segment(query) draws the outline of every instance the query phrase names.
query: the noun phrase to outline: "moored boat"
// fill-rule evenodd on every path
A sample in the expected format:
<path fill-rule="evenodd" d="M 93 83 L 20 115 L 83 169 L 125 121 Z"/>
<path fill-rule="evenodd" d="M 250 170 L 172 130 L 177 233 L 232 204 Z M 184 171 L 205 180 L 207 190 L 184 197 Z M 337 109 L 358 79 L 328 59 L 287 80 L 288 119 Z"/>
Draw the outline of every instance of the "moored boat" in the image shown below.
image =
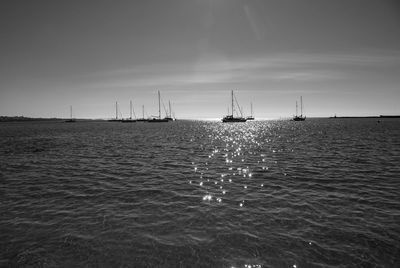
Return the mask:
<path fill-rule="evenodd" d="M 298 113 L 298 105 L 296 100 L 296 114 L 293 118 L 292 120 L 295 121 L 305 121 L 306 117 L 307 116 L 303 116 L 303 107 L 302 96 L 300 97 L 301 107 L 301 112 L 299 116 Z"/>
<path fill-rule="evenodd" d="M 253 115 L 253 106 L 251 102 L 251 115 L 245 118 L 248 120 L 254 120 L 255 119 Z"/>
<path fill-rule="evenodd" d="M 116 110 L 116 114 L 115 118 L 107 120 L 109 122 L 118 122 L 122 121 L 122 120 L 118 118 L 118 103 L 116 102 L 115 106 Z"/>
<path fill-rule="evenodd" d="M 169 100 L 169 109 L 166 117 L 163 118 L 169 121 L 173 121 L 176 120 L 172 117 L 171 104 Z"/>
<path fill-rule="evenodd" d="M 135 118 L 134 120 L 132 116 L 133 108 L 132 101 L 130 101 L 130 117 L 126 119 L 122 119 L 121 122 L 124 123 L 133 123 L 137 121 Z"/>
<path fill-rule="evenodd" d="M 236 100 L 236 104 L 238 102 L 237 101 L 234 96 L 233 89 L 231 92 L 231 114 L 229 115 L 227 115 L 222 118 L 222 122 L 226 123 L 229 122 L 245 122 L 247 121 L 245 117 L 243 117 L 242 112 L 239 105 L 237 105 L 239 110 L 240 116 L 236 116 L 234 115 L 235 111 L 234 100 Z"/>
<path fill-rule="evenodd" d="M 160 93 L 158 90 L 158 107 L 159 105 L 158 113 L 158 117 L 153 117 L 153 118 L 148 120 L 147 122 L 152 123 L 165 122 L 169 122 L 169 120 L 164 118 L 161 118 L 161 106 Z"/>
<path fill-rule="evenodd" d="M 72 111 L 72 104 L 70 107 L 70 119 L 68 119 L 64 122 L 69 123 L 73 123 L 77 121 L 73 118 Z"/>

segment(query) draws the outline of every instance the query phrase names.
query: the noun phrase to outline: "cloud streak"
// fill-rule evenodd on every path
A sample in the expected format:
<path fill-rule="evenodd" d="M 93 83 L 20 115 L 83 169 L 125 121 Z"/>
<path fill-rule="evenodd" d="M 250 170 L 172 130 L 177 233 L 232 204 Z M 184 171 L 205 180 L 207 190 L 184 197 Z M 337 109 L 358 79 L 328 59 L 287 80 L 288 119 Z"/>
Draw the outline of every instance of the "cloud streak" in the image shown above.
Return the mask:
<path fill-rule="evenodd" d="M 380 68 L 395 66 L 400 66 L 400 53 L 395 52 L 389 55 L 365 54 L 356 55 L 334 54 L 306 54 L 296 53 L 273 55 L 243 59 L 225 60 L 219 59 L 187 63 L 157 64 L 130 67 L 92 74 L 86 87 L 93 88 L 103 88 L 107 87 L 114 88 L 161 88 L 166 87 L 187 88 L 201 86 L 240 83 L 263 83 L 286 82 L 316 82 L 346 79 L 349 75 L 349 71 L 371 67 Z"/>

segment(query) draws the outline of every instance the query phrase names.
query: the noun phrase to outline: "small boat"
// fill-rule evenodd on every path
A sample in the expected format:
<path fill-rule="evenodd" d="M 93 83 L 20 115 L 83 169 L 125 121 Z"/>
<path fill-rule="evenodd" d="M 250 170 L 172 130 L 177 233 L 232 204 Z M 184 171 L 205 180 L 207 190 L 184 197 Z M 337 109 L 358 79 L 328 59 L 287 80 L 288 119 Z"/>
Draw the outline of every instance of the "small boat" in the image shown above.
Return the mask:
<path fill-rule="evenodd" d="M 68 119 L 64 122 L 69 123 L 73 123 L 77 121 L 73 118 L 72 113 L 72 106 L 70 106 L 70 119 Z"/>
<path fill-rule="evenodd" d="M 169 100 L 169 110 L 167 116 L 163 119 L 167 119 L 169 121 L 174 121 L 175 120 L 172 116 L 171 108 L 171 104 Z"/>
<path fill-rule="evenodd" d="M 118 104 L 116 101 L 116 107 L 115 105 L 116 109 L 116 115 L 114 119 L 109 119 L 108 122 L 118 122 L 122 121 L 122 120 L 118 118 Z"/>
<path fill-rule="evenodd" d="M 295 121 L 305 121 L 306 117 L 307 116 L 303 116 L 303 109 L 302 96 L 300 97 L 301 107 L 301 113 L 299 117 L 298 112 L 298 105 L 296 100 L 296 114 L 293 118 L 292 120 Z"/>
<path fill-rule="evenodd" d="M 145 118 L 144 115 L 144 105 L 142 105 L 142 118 L 135 119 L 139 122 L 146 122 L 149 120 Z"/>
<path fill-rule="evenodd" d="M 253 107 L 251 102 L 251 115 L 247 117 L 246 116 L 246 120 L 254 120 L 253 113 Z"/>
<path fill-rule="evenodd" d="M 130 118 L 126 119 L 122 119 L 121 122 L 124 123 L 133 123 L 137 121 L 137 120 L 132 118 L 132 112 L 133 110 L 132 101 L 130 101 Z"/>
<path fill-rule="evenodd" d="M 222 122 L 226 123 L 229 122 L 245 122 L 247 121 L 245 117 L 243 117 L 242 112 L 239 105 L 237 105 L 241 116 L 239 117 L 235 117 L 234 114 L 235 109 L 234 104 L 234 100 L 236 100 L 236 105 L 237 103 L 237 101 L 235 97 L 234 96 L 233 89 L 231 92 L 231 114 L 229 115 L 227 115 L 222 118 Z M 228 112 L 229 114 L 229 111 Z"/>
<path fill-rule="evenodd" d="M 153 118 L 148 120 L 147 122 L 151 123 L 168 122 L 169 122 L 169 120 L 164 118 L 161 118 L 161 106 L 160 93 L 158 90 L 158 105 L 159 106 L 158 113 L 159 111 L 158 117 L 153 117 Z"/>
<path fill-rule="evenodd" d="M 169 120 L 164 118 L 161 118 L 163 119 L 153 117 L 153 118 L 147 120 L 147 122 L 152 123 L 165 122 L 169 122 Z"/>

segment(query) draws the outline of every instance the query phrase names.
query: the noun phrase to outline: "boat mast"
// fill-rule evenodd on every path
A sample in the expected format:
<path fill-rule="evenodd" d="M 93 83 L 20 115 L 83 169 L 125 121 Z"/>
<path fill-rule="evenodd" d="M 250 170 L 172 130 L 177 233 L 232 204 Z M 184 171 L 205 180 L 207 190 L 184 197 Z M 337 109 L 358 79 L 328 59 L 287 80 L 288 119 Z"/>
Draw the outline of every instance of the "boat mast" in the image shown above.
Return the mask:
<path fill-rule="evenodd" d="M 304 117 L 302 116 L 303 110 L 303 106 L 302 99 L 302 95 L 301 97 L 301 117 Z"/>
<path fill-rule="evenodd" d="M 118 104 L 116 101 L 116 119 L 118 119 Z"/>
<path fill-rule="evenodd" d="M 232 110 L 232 118 L 234 114 L 234 100 L 233 89 L 231 92 L 232 104 L 231 102 Z"/>
<path fill-rule="evenodd" d="M 169 117 L 172 118 L 171 105 L 170 100 L 169 103 Z"/>
<path fill-rule="evenodd" d="M 130 119 L 132 119 L 132 100 L 130 100 Z"/>
<path fill-rule="evenodd" d="M 161 119 L 161 115 L 160 104 L 160 93 L 158 90 L 158 98 L 159 112 L 159 119 Z"/>
<path fill-rule="evenodd" d="M 296 118 L 298 115 L 298 104 L 296 100 Z"/>
<path fill-rule="evenodd" d="M 142 117 L 144 120 L 144 105 L 142 105 Z"/>
<path fill-rule="evenodd" d="M 252 101 L 251 104 L 251 117 L 253 117 L 253 110 Z"/>
<path fill-rule="evenodd" d="M 72 121 L 72 104 L 70 107 L 70 118 Z"/>

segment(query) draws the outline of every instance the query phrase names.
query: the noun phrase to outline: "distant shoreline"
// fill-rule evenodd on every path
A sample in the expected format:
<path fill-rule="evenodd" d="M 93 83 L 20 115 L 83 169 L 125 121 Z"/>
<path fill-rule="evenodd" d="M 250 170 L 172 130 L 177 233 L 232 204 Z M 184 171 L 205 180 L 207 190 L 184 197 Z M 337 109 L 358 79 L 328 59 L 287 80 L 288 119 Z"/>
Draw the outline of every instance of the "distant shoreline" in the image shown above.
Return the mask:
<path fill-rule="evenodd" d="M 70 118 L 37 118 L 21 116 L 0 116 L 0 122 L 21 122 L 40 121 L 44 121 L 59 122 L 63 122 L 69 119 Z M 103 119 L 74 119 L 77 121 L 83 121 L 81 122 L 88 121 L 106 121 Z"/>
<path fill-rule="evenodd" d="M 55 118 L 36 118 L 20 116 L 0 116 L 0 122 L 15 122 L 32 121 L 61 121 L 65 119 Z"/>
<path fill-rule="evenodd" d="M 0 122 L 28 122 L 35 121 L 60 122 L 64 122 L 69 119 L 67 118 L 37 118 L 21 116 L 0 116 Z M 368 119 L 368 118 L 372 119 L 393 118 L 400 118 L 400 115 L 381 115 L 377 116 L 344 116 L 322 117 L 309 117 L 309 119 L 315 118 L 316 119 L 321 119 L 325 118 L 330 119 Z M 74 119 L 78 122 L 90 122 L 103 121 L 107 121 L 107 119 Z M 187 120 L 200 120 L 198 119 L 184 119 Z M 291 118 L 287 118 L 287 120 L 291 120 Z M 286 120 L 284 119 L 279 119 L 282 120 Z M 216 120 L 219 121 L 221 120 Z"/>
<path fill-rule="evenodd" d="M 371 118 L 400 118 L 400 115 L 381 115 L 377 116 L 340 116 L 328 117 L 331 119 L 354 119 Z"/>

